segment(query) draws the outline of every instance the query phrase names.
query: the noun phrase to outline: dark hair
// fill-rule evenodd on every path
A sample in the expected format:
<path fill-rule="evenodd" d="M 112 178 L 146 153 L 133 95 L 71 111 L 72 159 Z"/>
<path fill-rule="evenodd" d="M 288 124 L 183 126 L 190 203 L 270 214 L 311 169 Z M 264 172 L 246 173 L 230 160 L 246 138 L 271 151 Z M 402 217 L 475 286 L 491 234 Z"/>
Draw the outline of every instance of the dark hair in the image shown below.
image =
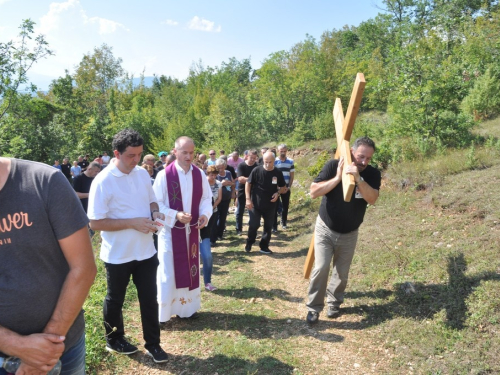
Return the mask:
<path fill-rule="evenodd" d="M 258 153 L 257 150 L 253 149 L 249 149 L 251 150 L 247 150 L 247 155 L 249 154 L 256 155 L 257 157 Z"/>
<path fill-rule="evenodd" d="M 375 144 L 373 140 L 366 136 L 362 137 L 360 137 L 355 140 L 353 146 L 351 147 L 355 150 L 357 150 L 358 147 L 362 145 L 373 148 L 374 152 L 376 149 Z"/>
<path fill-rule="evenodd" d="M 124 129 L 116 134 L 113 139 L 112 144 L 113 149 L 118 151 L 121 155 L 125 151 L 127 147 L 132 146 L 130 147 L 135 147 L 142 146 L 144 142 L 143 139 L 137 131 L 130 129 Z"/>

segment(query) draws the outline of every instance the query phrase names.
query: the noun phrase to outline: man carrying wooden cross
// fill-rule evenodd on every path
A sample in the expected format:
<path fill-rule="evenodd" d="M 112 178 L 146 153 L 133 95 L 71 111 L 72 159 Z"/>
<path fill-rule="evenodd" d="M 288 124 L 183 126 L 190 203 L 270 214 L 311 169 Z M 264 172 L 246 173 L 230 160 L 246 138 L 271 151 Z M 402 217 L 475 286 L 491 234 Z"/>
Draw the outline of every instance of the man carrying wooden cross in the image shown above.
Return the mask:
<path fill-rule="evenodd" d="M 367 204 L 374 204 L 378 197 L 381 179 L 380 172 L 368 164 L 375 151 L 375 143 L 367 137 L 358 138 L 350 149 L 349 143 L 365 85 L 364 75 L 358 72 L 345 119 L 343 113 L 340 98 L 336 99 L 333 113 L 338 146 L 335 159 L 327 162 L 318 176 L 311 185 L 310 192 L 312 198 L 323 196 L 313 238 L 304 269 L 304 278 L 309 278 L 313 262 L 315 266 L 312 272 L 308 295 L 308 309 L 307 322 L 311 324 L 317 323 L 320 313 L 324 307 L 325 292 L 328 306 L 327 317 L 332 318 L 338 317 L 348 279 L 348 274 L 356 245 L 359 227 L 363 220 Z M 327 289 L 330 264 L 333 257 L 333 269 L 331 279 Z"/>
<path fill-rule="evenodd" d="M 324 308 L 325 292 L 327 296 L 327 316 L 334 319 L 340 315 L 340 306 L 343 302 L 350 267 L 357 241 L 359 227 L 363 221 L 367 204 L 374 204 L 378 198 L 381 179 L 381 174 L 377 169 L 369 165 L 370 160 L 375 152 L 375 143 L 367 136 L 356 139 L 351 149 L 353 163 L 345 166 L 344 157 L 328 161 L 313 182 L 310 188 L 310 194 L 312 198 L 323 196 L 315 226 L 314 243 L 315 266 L 312 271 L 308 294 L 307 309 L 308 307 L 307 323 L 313 324 L 318 322 L 319 314 Z M 344 168 L 345 173 L 354 177 L 356 188 L 349 202 L 344 201 L 342 183 L 342 172 Z M 333 257 L 333 264 L 332 276 L 327 287 L 330 266 Z"/>

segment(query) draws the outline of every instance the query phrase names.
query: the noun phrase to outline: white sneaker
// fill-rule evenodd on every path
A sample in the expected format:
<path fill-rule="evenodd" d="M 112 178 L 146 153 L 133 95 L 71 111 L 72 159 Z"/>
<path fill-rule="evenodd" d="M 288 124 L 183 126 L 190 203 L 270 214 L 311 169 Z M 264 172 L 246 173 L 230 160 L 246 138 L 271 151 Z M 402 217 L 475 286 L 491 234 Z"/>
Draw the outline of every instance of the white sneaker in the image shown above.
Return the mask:
<path fill-rule="evenodd" d="M 217 290 L 217 288 L 210 283 L 207 283 L 205 286 L 205 290 L 211 292 Z"/>

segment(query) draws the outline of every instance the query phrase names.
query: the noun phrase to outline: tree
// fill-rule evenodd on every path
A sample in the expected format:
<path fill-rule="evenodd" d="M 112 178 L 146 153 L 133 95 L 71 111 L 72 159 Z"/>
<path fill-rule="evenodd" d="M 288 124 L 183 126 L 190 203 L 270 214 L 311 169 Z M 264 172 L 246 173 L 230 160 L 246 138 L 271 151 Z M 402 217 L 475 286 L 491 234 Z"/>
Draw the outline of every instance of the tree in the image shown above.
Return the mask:
<path fill-rule="evenodd" d="M 34 27 L 35 23 L 32 20 L 28 19 L 23 21 L 20 27 L 19 40 L 18 42 L 11 41 L 6 43 L 0 43 L 0 121 L 8 111 L 14 107 L 18 96 L 18 90 L 22 84 L 28 83 L 27 73 L 36 62 L 54 53 L 48 48 L 48 44 L 43 35 L 38 35 L 34 37 Z M 32 92 L 36 91 L 36 86 L 31 84 L 28 90 Z"/>

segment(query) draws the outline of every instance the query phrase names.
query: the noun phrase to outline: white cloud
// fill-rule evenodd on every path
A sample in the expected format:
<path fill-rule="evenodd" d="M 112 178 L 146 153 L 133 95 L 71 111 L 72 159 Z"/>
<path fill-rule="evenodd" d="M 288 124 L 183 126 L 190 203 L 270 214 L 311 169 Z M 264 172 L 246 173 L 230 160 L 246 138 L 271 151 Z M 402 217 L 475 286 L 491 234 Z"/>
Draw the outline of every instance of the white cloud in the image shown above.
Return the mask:
<path fill-rule="evenodd" d="M 221 26 L 215 27 L 215 23 L 211 21 L 201 18 L 197 16 L 194 16 L 188 24 L 188 28 L 194 30 L 202 31 L 207 32 L 220 32 L 221 30 Z"/>
<path fill-rule="evenodd" d="M 49 11 L 47 14 L 41 17 L 39 32 L 46 35 L 55 30 L 64 32 L 68 32 L 68 28 L 73 29 L 86 26 L 87 25 L 98 25 L 98 32 L 100 35 L 113 33 L 120 29 L 127 31 L 129 31 L 123 24 L 110 20 L 98 17 L 88 17 L 79 0 L 70 0 L 60 3 L 51 3 Z"/>
<path fill-rule="evenodd" d="M 100 35 L 113 33 L 117 31 L 117 29 L 121 28 L 124 30 L 129 31 L 123 24 L 113 21 L 102 18 L 97 17 L 87 18 L 87 22 L 92 23 L 98 23 L 99 25 L 99 33 Z"/>
<path fill-rule="evenodd" d="M 168 19 L 161 24 L 165 24 L 169 26 L 177 26 L 179 23 L 178 22 L 173 20 Z"/>

